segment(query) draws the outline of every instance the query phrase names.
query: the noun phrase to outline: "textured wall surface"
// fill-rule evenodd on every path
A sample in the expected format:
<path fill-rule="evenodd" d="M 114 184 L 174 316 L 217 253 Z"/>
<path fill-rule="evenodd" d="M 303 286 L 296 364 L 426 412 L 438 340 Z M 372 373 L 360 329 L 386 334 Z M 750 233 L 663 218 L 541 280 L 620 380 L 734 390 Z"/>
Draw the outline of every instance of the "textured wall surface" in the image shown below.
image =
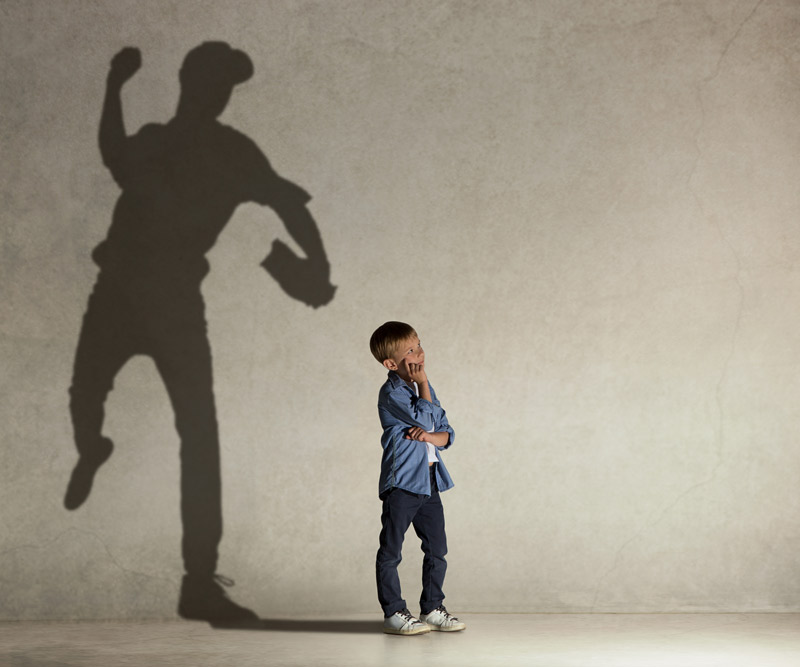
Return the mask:
<path fill-rule="evenodd" d="M 149 357 L 138 357 L 123 367 L 107 405 L 106 431 L 117 445 L 84 507 L 69 513 L 61 504 L 75 458 L 67 395 L 81 322 L 97 271 L 89 255 L 108 230 L 119 189 L 100 160 L 97 135 L 108 62 L 123 45 L 140 47 L 144 65 L 122 91 L 127 132 L 172 118 L 178 96 L 178 70 L 187 51 L 206 39 L 224 40 L 250 55 L 256 74 L 236 89 L 221 120 L 252 138 L 280 173 L 306 189 L 330 259 L 336 298 L 318 310 L 289 298 L 259 265 L 276 237 L 292 243 L 273 210 L 253 204 L 241 205 L 208 256 L 212 271 L 203 283 L 221 437 L 224 526 L 219 571 L 237 580 L 230 596 L 264 615 L 375 610 L 374 559 L 379 528 L 377 391 L 385 374 L 368 353 L 368 335 L 386 319 L 404 319 L 417 327 L 426 349 L 429 375 L 456 431 L 456 445 L 444 455 L 457 486 L 444 495 L 450 548 L 447 593 L 451 609 L 469 611 L 585 611 L 800 610 L 800 438 L 800 165 L 800 4 L 789 0 L 514 2 L 206 2 L 1 0 L 0 9 L 1 150 L 0 397 L 0 619 L 173 616 L 182 572 L 178 440 L 166 391 Z M 412 532 L 401 569 L 406 597 L 415 610 L 420 554 Z"/>

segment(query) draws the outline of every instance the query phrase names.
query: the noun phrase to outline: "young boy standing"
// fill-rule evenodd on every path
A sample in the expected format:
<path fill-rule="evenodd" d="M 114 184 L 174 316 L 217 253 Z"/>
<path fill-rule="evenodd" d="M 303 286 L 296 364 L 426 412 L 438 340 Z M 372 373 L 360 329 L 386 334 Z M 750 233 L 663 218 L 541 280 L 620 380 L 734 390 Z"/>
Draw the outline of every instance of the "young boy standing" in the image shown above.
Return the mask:
<path fill-rule="evenodd" d="M 452 487 L 453 483 L 442 461 L 440 451 L 453 445 L 454 433 L 427 377 L 425 369 L 425 355 L 416 332 L 409 324 L 391 321 L 384 324 L 371 335 L 370 348 L 376 359 L 390 372 L 379 393 L 378 410 L 383 432 L 381 442 L 383 449 L 378 495 L 383 500 L 382 527 L 376 562 L 378 597 L 384 613 L 384 633 L 406 635 L 422 634 L 431 631 L 462 631 L 466 626 L 444 608 L 442 588 L 447 564 L 445 558 L 447 550 L 443 509 L 439 493 Z M 424 554 L 422 572 L 421 615 L 419 619 L 410 613 L 401 594 L 398 572 L 404 535 L 411 523 L 421 541 Z"/>

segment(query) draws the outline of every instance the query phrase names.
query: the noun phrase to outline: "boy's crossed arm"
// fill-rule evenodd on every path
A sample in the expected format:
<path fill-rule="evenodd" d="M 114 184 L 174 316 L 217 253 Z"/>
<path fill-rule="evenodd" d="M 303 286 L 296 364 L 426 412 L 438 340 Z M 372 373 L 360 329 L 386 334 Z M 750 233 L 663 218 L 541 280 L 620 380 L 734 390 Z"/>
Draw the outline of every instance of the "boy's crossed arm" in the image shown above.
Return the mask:
<path fill-rule="evenodd" d="M 446 431 L 436 432 L 430 433 L 419 427 L 411 427 L 404 437 L 408 439 L 432 444 L 437 447 L 444 447 L 449 443 L 450 437 L 450 433 Z"/>

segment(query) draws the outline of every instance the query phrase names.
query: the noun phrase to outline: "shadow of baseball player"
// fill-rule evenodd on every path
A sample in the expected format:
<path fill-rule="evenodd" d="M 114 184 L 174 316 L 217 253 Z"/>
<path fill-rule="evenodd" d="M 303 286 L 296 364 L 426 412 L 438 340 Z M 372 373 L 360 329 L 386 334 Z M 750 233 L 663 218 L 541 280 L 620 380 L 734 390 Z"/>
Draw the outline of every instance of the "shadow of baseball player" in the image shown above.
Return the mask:
<path fill-rule="evenodd" d="M 182 617 L 219 623 L 255 620 L 255 613 L 232 602 L 220 584 L 231 583 L 216 572 L 222 528 L 220 457 L 210 349 L 200 286 L 210 267 L 205 257 L 239 204 L 252 201 L 271 207 L 307 257 L 300 258 L 278 240 L 263 265 L 289 295 L 315 308 L 331 302 L 336 288 L 329 282 L 330 268 L 317 225 L 307 207 L 310 197 L 303 189 L 278 175 L 252 139 L 218 121 L 236 85 L 252 77 L 253 67 L 250 57 L 222 42 L 206 42 L 188 52 L 180 71 L 181 92 L 175 117 L 165 124 L 148 124 L 129 137 L 125 131 L 120 90 L 142 65 L 139 50 L 125 47 L 111 61 L 99 132 L 102 160 L 121 189 L 107 237 L 91 255 L 100 270 L 85 313 L 76 352 L 70 396 L 70 408 L 78 457 L 63 502 L 68 510 L 79 508 L 89 497 L 96 472 L 112 453 L 113 442 L 102 434 L 105 401 L 121 368 L 135 355 L 151 356 L 169 395 L 180 440 L 182 549 L 185 571 L 178 610 Z"/>

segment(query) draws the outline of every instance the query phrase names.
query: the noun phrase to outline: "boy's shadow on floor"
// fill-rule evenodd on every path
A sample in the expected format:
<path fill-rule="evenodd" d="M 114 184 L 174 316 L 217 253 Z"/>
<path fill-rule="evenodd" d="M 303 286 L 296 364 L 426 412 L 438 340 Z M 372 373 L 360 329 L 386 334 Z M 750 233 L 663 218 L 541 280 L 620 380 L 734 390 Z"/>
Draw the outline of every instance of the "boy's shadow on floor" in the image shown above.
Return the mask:
<path fill-rule="evenodd" d="M 340 634 L 374 634 L 382 632 L 382 625 L 380 621 L 340 620 L 324 620 L 272 619 L 264 618 L 251 621 L 228 622 L 230 623 L 210 622 L 211 628 L 225 630 L 246 630 L 284 632 L 327 633 Z"/>

